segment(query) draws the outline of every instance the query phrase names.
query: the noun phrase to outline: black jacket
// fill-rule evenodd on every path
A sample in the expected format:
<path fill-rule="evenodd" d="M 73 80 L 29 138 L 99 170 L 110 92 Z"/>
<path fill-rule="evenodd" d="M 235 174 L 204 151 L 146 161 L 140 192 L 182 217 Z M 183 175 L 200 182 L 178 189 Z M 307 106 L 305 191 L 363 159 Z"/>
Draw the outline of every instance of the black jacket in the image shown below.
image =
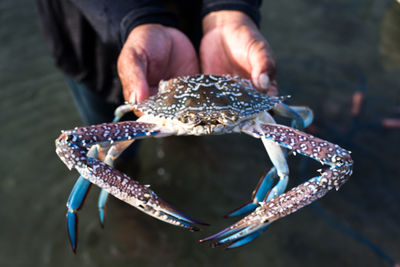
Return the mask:
<path fill-rule="evenodd" d="M 116 62 L 123 43 L 133 28 L 139 25 L 149 23 L 157 23 L 178 28 L 190 38 L 197 49 L 201 38 L 201 18 L 210 12 L 221 10 L 237 10 L 242 11 L 249 15 L 258 26 L 260 19 L 259 8 L 262 0 L 193 0 L 189 1 L 185 0 L 172 1 L 162 0 L 45 0 L 36 0 L 45 34 L 58 67 L 73 79 L 82 82 L 102 96 L 110 103 L 119 104 L 122 100 L 122 91 L 116 68 Z"/>

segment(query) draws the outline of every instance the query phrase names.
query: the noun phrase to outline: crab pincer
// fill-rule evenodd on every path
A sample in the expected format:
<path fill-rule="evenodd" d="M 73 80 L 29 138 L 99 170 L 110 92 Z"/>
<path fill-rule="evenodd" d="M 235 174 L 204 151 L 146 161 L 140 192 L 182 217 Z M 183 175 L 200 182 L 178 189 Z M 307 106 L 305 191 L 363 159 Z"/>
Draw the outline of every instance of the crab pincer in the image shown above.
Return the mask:
<path fill-rule="evenodd" d="M 69 168 L 76 168 L 81 175 L 78 179 L 72 191 L 67 203 L 67 228 L 72 249 L 75 253 L 77 246 L 77 212 L 82 206 L 88 192 L 91 184 L 96 184 L 104 190 L 123 201 L 137 208 L 143 212 L 165 222 L 193 231 L 197 231 L 200 229 L 192 224 L 206 224 L 192 218 L 172 206 L 163 200 L 147 186 L 141 184 L 128 176 L 102 161 L 96 158 L 100 149 L 103 149 L 109 156 L 114 147 L 110 144 L 109 135 L 112 129 L 120 129 L 125 132 L 124 137 L 119 137 L 119 141 L 122 142 L 143 136 L 146 134 L 157 134 L 160 132 L 154 129 L 154 125 L 135 122 L 119 122 L 107 125 L 83 127 L 68 131 L 64 131 L 56 141 L 56 151 L 59 156 Z M 99 148 L 99 144 L 103 144 L 103 148 Z"/>
<path fill-rule="evenodd" d="M 306 182 L 276 197 L 259 202 L 254 211 L 236 223 L 216 234 L 200 240 L 200 242 L 213 241 L 212 246 L 217 246 L 224 245 L 228 248 L 238 247 L 244 245 L 259 236 L 272 222 L 292 213 L 322 197 L 330 190 L 334 188 L 338 190 L 347 180 L 352 173 L 352 168 L 353 162 L 350 156 L 350 152 L 334 144 L 305 133 L 286 126 L 270 124 L 263 124 L 256 127 L 251 126 L 246 129 L 248 132 L 270 140 L 297 153 L 310 157 L 331 167 L 320 170 L 320 175 L 312 178 Z"/>

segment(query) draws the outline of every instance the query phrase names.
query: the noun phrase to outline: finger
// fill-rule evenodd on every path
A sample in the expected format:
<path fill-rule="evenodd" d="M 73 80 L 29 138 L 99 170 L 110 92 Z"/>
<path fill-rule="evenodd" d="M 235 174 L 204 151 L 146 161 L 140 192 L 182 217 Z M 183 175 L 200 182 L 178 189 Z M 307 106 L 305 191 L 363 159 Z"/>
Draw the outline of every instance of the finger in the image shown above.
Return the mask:
<path fill-rule="evenodd" d="M 265 73 L 260 73 L 262 74 L 254 74 L 259 76 L 257 78 L 257 76 L 253 78 L 257 79 L 258 85 L 259 88 L 263 90 L 268 90 L 270 86 L 270 80 L 269 76 Z"/>
<path fill-rule="evenodd" d="M 144 53 L 139 53 L 133 49 L 127 48 L 123 48 L 119 57 L 118 62 L 118 73 L 121 80 L 122 85 L 123 89 L 123 95 L 125 100 L 131 102 L 141 102 L 149 97 L 149 86 L 147 82 L 147 59 Z"/>
<path fill-rule="evenodd" d="M 263 91 L 267 91 L 275 80 L 275 62 L 272 57 L 269 47 L 265 40 L 259 40 L 253 44 L 252 48 L 249 52 L 249 59 L 251 67 L 251 75 L 252 81 L 257 88 Z"/>
<path fill-rule="evenodd" d="M 168 70 L 168 74 L 172 76 L 182 76 L 191 75 L 199 73 L 199 61 L 195 50 L 192 44 L 188 38 L 181 32 L 173 28 L 166 28 L 169 35 L 172 40 L 171 51 L 169 58 Z"/>
<path fill-rule="evenodd" d="M 278 87 L 277 82 L 276 80 L 272 80 L 269 87 L 268 92 L 269 95 L 274 96 L 278 96 Z"/>
<path fill-rule="evenodd" d="M 271 61 L 270 62 L 265 55 L 255 55 L 257 56 L 253 56 L 253 62 L 250 64 L 252 65 L 251 76 L 253 82 L 256 87 L 261 90 L 268 90 L 271 84 L 275 77 L 274 72 L 275 74 L 275 70 L 272 70 L 273 67 Z"/>

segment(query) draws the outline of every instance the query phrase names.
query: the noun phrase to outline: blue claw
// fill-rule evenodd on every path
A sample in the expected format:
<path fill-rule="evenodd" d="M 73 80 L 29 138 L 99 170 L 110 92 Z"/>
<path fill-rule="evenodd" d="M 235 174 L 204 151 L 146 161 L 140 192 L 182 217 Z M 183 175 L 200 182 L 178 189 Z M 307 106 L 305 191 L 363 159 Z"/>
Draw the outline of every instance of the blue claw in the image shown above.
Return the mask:
<path fill-rule="evenodd" d="M 251 227 L 252 226 L 248 226 L 243 229 L 239 228 L 235 230 L 239 230 L 237 232 L 231 235 L 220 240 L 215 244 L 217 245 L 221 245 L 229 242 L 233 242 L 247 235 L 243 235 L 244 232 L 248 231 Z"/>
<path fill-rule="evenodd" d="M 90 188 L 91 184 L 88 180 L 81 176 L 80 176 L 76 182 L 71 192 L 67 202 L 67 209 L 68 207 L 67 216 L 67 226 L 68 234 L 71 245 L 74 252 L 76 251 L 77 243 L 77 224 L 78 220 L 76 212 L 81 208 L 85 199 Z"/>
<path fill-rule="evenodd" d="M 257 231 L 243 238 L 233 242 L 233 243 L 226 247 L 226 249 L 228 249 L 240 247 L 252 241 L 261 235 L 263 231 Z"/>
<path fill-rule="evenodd" d="M 265 196 L 264 202 L 267 202 L 280 195 L 283 194 L 286 189 L 288 182 L 288 176 L 283 177 L 285 178 L 280 179 L 277 183 L 272 189 L 267 196 Z"/>
<path fill-rule="evenodd" d="M 273 167 L 265 176 L 261 178 L 252 196 L 252 200 L 227 215 L 229 217 L 239 215 L 253 211 L 259 206 L 258 202 L 267 202 L 280 195 L 285 191 L 288 181 L 288 176 L 283 176 L 280 180 L 275 167 Z M 212 248 L 217 246 L 226 245 L 226 249 L 234 248 L 242 246 L 250 242 L 256 238 L 269 227 L 269 223 L 266 222 L 262 225 L 250 225 L 246 227 L 245 226 L 233 225 L 218 233 L 200 240 L 200 242 L 208 241 L 216 239 L 220 239 L 220 240 L 211 244 Z"/>
<path fill-rule="evenodd" d="M 256 188 L 254 194 L 254 199 L 258 202 L 262 201 L 270 190 L 278 177 L 277 172 L 275 167 L 272 167 L 265 177 L 261 179 L 260 180 L 259 184 Z"/>
<path fill-rule="evenodd" d="M 215 239 L 217 239 L 225 236 L 238 231 L 238 229 L 232 228 L 234 229 L 227 228 L 213 235 L 200 240 L 199 241 L 200 243 L 208 241 Z"/>
<path fill-rule="evenodd" d="M 75 211 L 68 210 L 67 213 L 67 225 L 68 235 L 71 246 L 74 253 L 76 253 L 77 243 L 77 224 L 78 220 L 77 215 L 75 212 Z"/>
<path fill-rule="evenodd" d="M 167 213 L 164 214 L 171 220 L 177 221 L 183 225 L 180 226 L 190 230 L 191 231 L 200 231 L 200 228 L 194 226 L 189 224 L 187 221 L 187 218 L 186 220 L 182 220 L 175 217 Z M 195 221 L 190 221 L 190 223 L 195 223 Z M 203 222 L 202 224 L 204 224 Z"/>
<path fill-rule="evenodd" d="M 220 240 L 211 244 L 212 247 L 217 247 L 222 245 L 226 245 L 226 249 L 234 248 L 242 246 L 250 242 L 256 238 L 269 227 L 270 223 L 266 223 L 268 224 L 256 226 L 252 225 L 239 227 L 234 225 L 231 226 L 218 233 L 203 239 L 198 242 L 210 241 L 216 239 L 220 239 Z"/>
<path fill-rule="evenodd" d="M 171 205 L 160 199 L 159 198 L 160 211 L 164 214 L 168 216 L 170 218 L 172 218 L 177 221 L 184 224 L 186 226 L 188 225 L 187 223 L 197 224 L 201 225 L 205 225 L 208 226 L 209 224 L 203 222 L 198 220 L 191 217 L 171 206 Z M 195 228 L 190 230 L 192 230 L 199 229 L 195 227 L 192 228 Z M 189 225 L 191 228 L 192 226 Z"/>
<path fill-rule="evenodd" d="M 277 196 L 268 192 L 273 192 L 278 191 L 275 189 L 271 190 L 271 189 L 278 178 L 277 172 L 275 167 L 272 167 L 266 175 L 261 178 L 256 188 L 253 192 L 252 196 L 252 200 L 248 202 L 224 216 L 225 217 L 231 217 L 245 214 L 250 212 L 254 210 L 258 206 L 258 202 L 265 201 L 267 195 L 272 199 L 271 195 Z M 283 188 L 283 191 L 281 191 L 282 187 L 281 181 L 280 180 L 274 188 L 279 187 L 279 192 L 283 192 L 286 187 Z"/>
<path fill-rule="evenodd" d="M 67 206 L 69 210 L 75 211 L 80 209 L 85 199 L 91 184 L 89 180 L 85 179 L 83 176 L 79 176 L 71 192 L 67 202 Z"/>
<path fill-rule="evenodd" d="M 99 213 L 100 223 L 102 227 L 104 227 L 105 213 L 105 207 L 108 196 L 108 192 L 107 192 L 103 189 L 102 189 L 99 196 L 98 201 L 98 205 Z"/>
<path fill-rule="evenodd" d="M 225 215 L 223 216 L 226 218 L 237 216 L 241 215 L 246 214 L 254 210 L 258 205 L 251 201 L 248 202 L 237 208 Z"/>

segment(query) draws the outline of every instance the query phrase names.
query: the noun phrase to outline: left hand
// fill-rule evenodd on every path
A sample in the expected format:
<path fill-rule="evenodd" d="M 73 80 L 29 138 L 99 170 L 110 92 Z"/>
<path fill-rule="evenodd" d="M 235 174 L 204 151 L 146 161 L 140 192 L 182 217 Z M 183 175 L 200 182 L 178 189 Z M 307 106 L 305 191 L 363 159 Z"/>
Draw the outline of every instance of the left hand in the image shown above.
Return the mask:
<path fill-rule="evenodd" d="M 271 95 L 278 95 L 277 86 L 275 78 L 275 64 L 270 47 L 265 38 L 262 36 L 254 22 L 245 14 L 239 11 L 231 11 L 226 10 L 209 13 L 203 20 L 203 36 L 200 47 L 200 62 L 203 73 L 226 74 L 231 74 L 238 75 L 244 78 L 251 79 L 252 83 L 261 91 L 267 91 Z"/>

